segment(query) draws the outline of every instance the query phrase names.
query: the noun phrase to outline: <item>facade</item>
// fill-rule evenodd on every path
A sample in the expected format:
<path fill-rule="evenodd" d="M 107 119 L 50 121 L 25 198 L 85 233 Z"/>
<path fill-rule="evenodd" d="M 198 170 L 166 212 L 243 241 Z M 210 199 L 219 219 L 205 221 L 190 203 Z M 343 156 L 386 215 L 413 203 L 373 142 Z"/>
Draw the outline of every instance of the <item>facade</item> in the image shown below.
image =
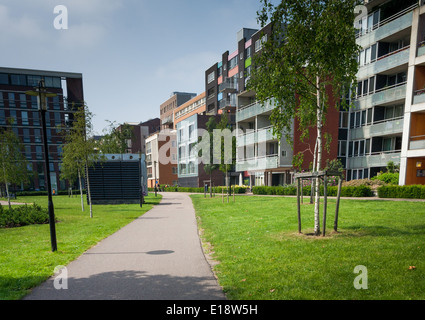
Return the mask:
<path fill-rule="evenodd" d="M 132 153 L 136 154 L 140 153 L 142 154 L 146 154 L 146 139 L 152 134 L 160 131 L 160 121 L 159 117 L 154 119 L 151 119 L 147 121 L 139 123 L 125 123 L 131 126 L 133 133 L 133 138 L 128 140 L 127 143 L 128 149 L 127 147 L 126 153 Z M 117 128 L 119 131 L 122 125 Z"/>
<path fill-rule="evenodd" d="M 146 159 L 148 183 L 148 187 L 151 188 L 155 187 L 155 182 L 160 185 L 168 185 L 173 186 L 178 184 L 177 167 L 177 152 L 176 131 L 174 130 L 165 129 L 153 134 L 146 139 Z"/>
<path fill-rule="evenodd" d="M 160 109 L 160 113 L 161 129 L 173 129 L 174 125 L 173 126 L 174 120 L 173 118 L 174 114 L 174 109 L 175 109 L 196 96 L 196 93 L 177 92 L 173 92 L 168 100 L 161 104 Z"/>
<path fill-rule="evenodd" d="M 425 6 L 416 0 L 400 1 L 382 1 L 376 0 L 367 2 L 368 15 L 361 20 L 361 27 L 357 35 L 357 42 L 362 48 L 359 58 L 360 69 L 357 75 L 358 83 L 354 108 L 341 113 L 340 128 L 346 133 L 339 137 L 339 156 L 346 165 L 348 180 L 353 179 L 371 178 L 385 168 L 390 160 L 400 165 L 400 184 L 425 184 L 425 90 L 425 51 L 423 46 L 425 37 Z"/>
<path fill-rule="evenodd" d="M 204 92 L 188 101 L 179 107 L 174 110 L 174 129 L 176 129 L 176 125 L 177 123 L 182 121 L 195 114 L 199 114 L 204 115 L 206 114 L 206 99 L 205 92 Z"/>
<path fill-rule="evenodd" d="M 25 188 L 32 190 L 45 190 L 46 185 L 45 181 L 44 160 L 41 119 L 38 110 L 37 97 L 24 94 L 34 89 L 43 78 L 46 87 L 49 92 L 57 94 L 57 96 L 48 98 L 48 110 L 46 114 L 47 138 L 49 146 L 50 170 L 52 188 L 56 190 L 66 190 L 66 182 L 60 180 L 61 151 L 64 140 L 58 129 L 58 126 L 69 126 L 73 118 L 73 111 L 84 103 L 83 88 L 83 81 L 82 74 L 76 73 L 10 68 L 0 67 L 0 129 L 9 125 L 8 119 L 13 119 L 12 129 L 21 140 L 23 144 L 31 178 L 30 184 Z"/>
<path fill-rule="evenodd" d="M 202 163 L 200 163 L 200 159 L 196 150 L 196 145 L 204 131 L 202 129 L 206 130 L 206 122 L 213 116 L 209 115 L 193 114 L 192 116 L 188 117 L 183 120 L 176 122 L 177 146 L 178 172 L 178 185 L 184 187 L 201 187 L 206 184 L 210 185 L 210 177 L 213 185 L 218 186 L 224 185 L 224 174 L 218 169 L 212 172 L 211 177 L 209 173 L 207 174 Z M 216 114 L 216 122 L 220 122 L 220 116 Z"/>

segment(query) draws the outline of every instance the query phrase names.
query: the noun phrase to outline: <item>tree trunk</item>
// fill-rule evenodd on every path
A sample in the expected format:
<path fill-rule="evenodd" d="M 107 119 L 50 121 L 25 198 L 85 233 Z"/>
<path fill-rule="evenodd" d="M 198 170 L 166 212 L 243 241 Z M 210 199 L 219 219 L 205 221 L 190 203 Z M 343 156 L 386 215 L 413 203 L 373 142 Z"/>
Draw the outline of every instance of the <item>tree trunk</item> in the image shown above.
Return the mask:
<path fill-rule="evenodd" d="M 91 197 L 90 186 L 88 170 L 88 166 L 86 162 L 86 173 L 87 189 L 87 193 L 89 201 L 90 213 L 90 218 L 93 218 L 92 205 Z"/>
<path fill-rule="evenodd" d="M 310 199 L 310 204 L 313 204 L 313 198 L 315 187 L 315 179 L 312 179 L 311 182 Z M 316 163 L 317 145 L 317 138 L 316 141 L 313 156 L 313 165 L 312 172 L 315 172 L 316 170 Z"/>
<path fill-rule="evenodd" d="M 317 90 L 317 150 L 316 169 L 317 173 L 321 169 L 322 151 L 322 122 L 323 112 L 321 106 L 320 85 L 319 76 L 316 80 Z M 315 198 L 314 221 L 314 233 L 316 236 L 320 235 L 320 178 L 316 176 L 315 194 Z"/>
<path fill-rule="evenodd" d="M 8 186 L 8 182 L 6 176 L 6 170 L 4 164 L 3 165 L 4 180 L 5 182 L 6 194 L 8 201 L 9 209 L 12 209 L 10 198 L 10 196 Z"/>
<path fill-rule="evenodd" d="M 78 169 L 78 173 L 79 181 L 80 190 L 81 202 L 82 210 L 84 213 L 84 207 L 83 190 L 82 186 L 81 171 L 79 167 Z"/>

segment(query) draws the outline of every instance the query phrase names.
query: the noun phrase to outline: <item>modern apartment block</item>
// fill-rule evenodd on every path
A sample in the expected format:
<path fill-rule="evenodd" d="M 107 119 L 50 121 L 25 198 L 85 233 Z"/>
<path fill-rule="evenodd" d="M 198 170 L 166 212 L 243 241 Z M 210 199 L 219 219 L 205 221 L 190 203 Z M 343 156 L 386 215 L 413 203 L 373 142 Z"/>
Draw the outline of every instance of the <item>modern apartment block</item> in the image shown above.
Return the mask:
<path fill-rule="evenodd" d="M 173 129 L 174 125 L 173 126 L 174 120 L 174 109 L 175 109 L 193 98 L 196 97 L 196 93 L 177 92 L 173 92 L 168 100 L 160 105 L 160 111 L 161 129 Z"/>
<path fill-rule="evenodd" d="M 203 163 L 199 163 L 198 155 L 196 151 L 196 145 L 198 141 L 198 137 L 202 136 L 200 129 L 206 130 L 206 123 L 211 116 L 215 118 L 216 122 L 220 121 L 219 116 L 214 115 L 206 115 L 206 93 L 204 92 L 188 101 L 174 110 L 174 125 L 176 130 L 177 150 L 178 185 L 186 187 L 203 187 L 206 180 L 210 180 L 210 176 L 205 172 Z M 224 180 L 223 172 L 216 170 L 212 175 L 213 185 L 222 185 Z"/>
<path fill-rule="evenodd" d="M 61 153 L 64 141 L 63 137 L 59 132 L 58 127 L 70 125 L 73 115 L 73 108 L 83 105 L 84 100 L 83 91 L 83 79 L 82 74 L 76 73 L 10 68 L 0 67 L 0 129 L 9 126 L 9 119 L 13 119 L 12 129 L 21 140 L 24 146 L 25 156 L 29 164 L 28 169 L 31 173 L 31 179 L 28 189 L 33 190 L 45 190 L 45 183 L 44 160 L 41 119 L 38 110 L 37 97 L 26 95 L 26 92 L 32 90 L 39 85 L 39 81 L 43 79 L 48 91 L 58 95 L 48 98 L 46 118 L 47 130 L 47 138 L 49 146 L 50 171 L 52 186 L 55 190 L 66 190 L 65 181 L 60 180 Z"/>
<path fill-rule="evenodd" d="M 133 154 L 146 154 L 146 139 L 151 135 L 156 132 L 160 132 L 160 121 L 160 118 L 151 119 L 147 121 L 138 123 L 125 123 L 132 128 L 133 135 L 133 139 L 128 139 L 127 143 L 128 149 L 127 147 L 126 153 Z M 116 129 L 121 130 L 123 125 L 121 125 Z"/>
<path fill-rule="evenodd" d="M 422 1 L 413 0 L 399 1 L 395 0 L 385 1 L 375 0 L 366 2 L 368 13 L 361 21 L 361 27 L 357 34 L 357 42 L 362 48 L 359 58 L 360 68 L 357 75 L 358 86 L 353 108 L 346 112 L 341 112 L 340 131 L 338 154 L 346 166 L 347 172 L 347 180 L 373 177 L 386 167 L 389 160 L 400 165 L 400 184 L 425 184 L 425 62 L 425 8 Z"/>
<path fill-rule="evenodd" d="M 177 165 L 177 152 L 176 131 L 174 130 L 166 129 L 153 134 L 146 139 L 146 160 L 148 183 L 148 187 L 151 188 L 155 187 L 155 183 L 162 185 L 168 185 L 172 186 L 178 184 Z"/>

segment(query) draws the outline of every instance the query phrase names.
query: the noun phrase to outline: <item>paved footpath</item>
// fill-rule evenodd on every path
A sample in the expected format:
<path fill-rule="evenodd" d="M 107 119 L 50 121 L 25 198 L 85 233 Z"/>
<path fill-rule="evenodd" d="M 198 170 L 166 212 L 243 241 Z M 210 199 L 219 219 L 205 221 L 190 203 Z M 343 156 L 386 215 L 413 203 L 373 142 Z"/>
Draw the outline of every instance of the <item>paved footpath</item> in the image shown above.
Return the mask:
<path fill-rule="evenodd" d="M 221 300 L 225 297 L 212 272 L 210 265 L 204 255 L 199 238 L 194 209 L 191 200 L 187 194 L 177 193 L 163 193 L 163 198 L 160 204 L 136 220 L 101 242 L 67 266 L 68 278 L 68 289 L 56 290 L 54 286 L 54 276 L 34 290 L 24 299 L 31 300 L 178 300 Z"/>

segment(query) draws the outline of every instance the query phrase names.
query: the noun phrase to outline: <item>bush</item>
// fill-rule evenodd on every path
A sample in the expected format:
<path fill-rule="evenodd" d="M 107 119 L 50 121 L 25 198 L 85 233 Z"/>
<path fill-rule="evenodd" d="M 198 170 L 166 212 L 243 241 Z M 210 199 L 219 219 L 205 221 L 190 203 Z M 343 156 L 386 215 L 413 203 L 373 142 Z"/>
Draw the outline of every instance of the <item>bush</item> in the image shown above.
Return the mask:
<path fill-rule="evenodd" d="M 21 206 L 10 209 L 5 209 L 0 204 L 0 228 L 11 228 L 18 227 L 35 224 L 45 224 L 49 222 L 49 217 L 47 209 L 43 209 L 39 206 L 35 204 L 31 206 L 25 205 L 26 206 Z"/>
<path fill-rule="evenodd" d="M 256 186 L 252 188 L 253 194 L 260 195 L 296 195 L 296 187 L 292 185 L 285 186 Z M 341 197 L 372 197 L 373 195 L 372 189 L 368 186 L 355 186 L 350 187 L 342 187 L 341 192 Z M 327 189 L 327 196 L 337 197 L 338 187 L 336 186 L 329 186 Z M 311 192 L 311 187 L 306 185 L 303 189 L 303 195 L 310 196 Z M 324 191 L 323 186 L 320 186 L 320 192 L 323 197 Z"/>
<path fill-rule="evenodd" d="M 399 181 L 399 173 L 394 173 L 386 172 L 372 178 L 372 180 L 379 180 L 384 182 L 388 184 L 394 185 L 398 185 Z"/>
<path fill-rule="evenodd" d="M 378 196 L 381 198 L 393 198 L 416 199 L 425 199 L 425 185 L 410 185 L 408 186 L 383 186 L 378 189 Z"/>
<path fill-rule="evenodd" d="M 202 187 L 181 187 L 172 186 L 172 187 L 160 188 L 162 189 L 166 192 L 180 192 L 199 193 L 204 193 L 204 188 Z M 243 186 L 235 186 L 235 193 L 238 194 L 242 194 L 246 193 L 247 187 Z M 218 186 L 213 188 L 213 192 L 222 194 L 222 190 L 226 191 L 227 188 L 224 186 Z M 229 193 L 233 194 L 233 187 L 232 185 L 229 189 Z M 148 191 L 153 192 L 154 192 L 154 188 L 148 188 Z M 207 192 L 208 194 L 209 192 L 209 188 Z"/>

